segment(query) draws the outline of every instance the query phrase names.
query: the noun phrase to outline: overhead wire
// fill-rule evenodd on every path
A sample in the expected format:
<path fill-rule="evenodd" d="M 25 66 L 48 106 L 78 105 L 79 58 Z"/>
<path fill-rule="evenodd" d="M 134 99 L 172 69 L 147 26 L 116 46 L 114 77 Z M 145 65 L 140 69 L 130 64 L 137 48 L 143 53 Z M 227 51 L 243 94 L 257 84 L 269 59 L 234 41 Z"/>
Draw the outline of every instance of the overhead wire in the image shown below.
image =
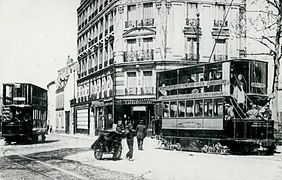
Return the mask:
<path fill-rule="evenodd" d="M 216 38 L 216 40 L 218 39 L 220 35 L 222 30 L 227 18 L 227 16 L 230 10 L 234 0 L 231 0 L 229 7 L 224 17 L 223 22 L 220 27 L 220 29 Z M 214 52 L 217 42 L 215 41 L 214 44 L 213 48 L 209 57 L 208 63 L 209 62 L 211 61 L 211 58 Z"/>

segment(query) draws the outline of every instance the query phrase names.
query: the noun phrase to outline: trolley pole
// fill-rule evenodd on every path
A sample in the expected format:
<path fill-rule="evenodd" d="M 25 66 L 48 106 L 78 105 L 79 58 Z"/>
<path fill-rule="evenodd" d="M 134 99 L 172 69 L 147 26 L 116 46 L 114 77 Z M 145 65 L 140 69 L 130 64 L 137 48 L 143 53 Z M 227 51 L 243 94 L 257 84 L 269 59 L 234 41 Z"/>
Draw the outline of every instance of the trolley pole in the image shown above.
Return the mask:
<path fill-rule="evenodd" d="M 199 43 L 200 45 L 199 40 L 200 22 L 199 16 L 200 16 L 199 12 L 198 11 L 196 15 L 197 17 L 196 32 L 197 47 L 197 49 L 196 60 L 198 65 L 200 59 L 199 48 Z"/>

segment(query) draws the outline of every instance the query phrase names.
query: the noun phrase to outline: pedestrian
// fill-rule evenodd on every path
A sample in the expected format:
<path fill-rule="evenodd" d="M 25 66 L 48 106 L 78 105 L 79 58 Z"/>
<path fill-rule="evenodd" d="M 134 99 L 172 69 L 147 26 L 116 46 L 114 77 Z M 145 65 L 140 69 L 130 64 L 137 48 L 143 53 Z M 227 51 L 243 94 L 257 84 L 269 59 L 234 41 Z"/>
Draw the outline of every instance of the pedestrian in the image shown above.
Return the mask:
<path fill-rule="evenodd" d="M 134 143 L 135 129 L 134 131 L 132 123 L 128 123 L 127 126 L 125 134 L 127 142 L 127 143 L 129 150 L 126 155 L 126 157 L 129 161 L 133 161 L 132 156 L 133 158 L 133 147 Z"/>
<path fill-rule="evenodd" d="M 116 127 L 116 131 L 120 133 L 123 133 L 125 129 L 123 123 L 122 125 L 122 120 L 118 120 L 118 123 Z"/>
<path fill-rule="evenodd" d="M 52 126 L 50 126 L 50 133 L 52 133 Z"/>
<path fill-rule="evenodd" d="M 143 150 L 143 143 L 144 139 L 147 135 L 147 129 L 145 125 L 144 126 L 144 122 L 142 119 L 138 125 L 137 124 L 136 131 L 137 135 L 135 136 L 137 136 L 138 148 L 139 150 Z"/>

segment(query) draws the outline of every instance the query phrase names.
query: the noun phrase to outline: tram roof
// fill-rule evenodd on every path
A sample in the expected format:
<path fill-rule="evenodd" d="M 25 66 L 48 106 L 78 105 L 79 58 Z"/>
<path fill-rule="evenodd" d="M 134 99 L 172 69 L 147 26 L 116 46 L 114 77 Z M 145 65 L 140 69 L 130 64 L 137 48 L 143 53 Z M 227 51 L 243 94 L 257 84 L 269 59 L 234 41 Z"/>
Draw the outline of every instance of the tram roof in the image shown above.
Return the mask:
<path fill-rule="evenodd" d="M 30 85 L 35 86 L 42 89 L 46 90 L 46 89 L 38 85 L 32 83 L 24 82 L 5 82 L 1 84 L 6 85 L 13 85 L 17 84 L 26 85 Z"/>
<path fill-rule="evenodd" d="M 173 71 L 181 69 L 185 69 L 189 67 L 194 67 L 206 65 L 213 64 L 217 64 L 226 62 L 235 61 L 242 61 L 249 62 L 253 61 L 265 63 L 269 63 L 267 61 L 255 59 L 249 59 L 245 58 L 239 59 L 239 58 L 237 59 L 231 59 L 222 61 L 212 62 L 205 62 L 197 64 L 185 66 L 185 67 L 178 68 L 174 69 L 166 70 L 158 72 L 156 73 L 161 73 L 166 72 Z"/>

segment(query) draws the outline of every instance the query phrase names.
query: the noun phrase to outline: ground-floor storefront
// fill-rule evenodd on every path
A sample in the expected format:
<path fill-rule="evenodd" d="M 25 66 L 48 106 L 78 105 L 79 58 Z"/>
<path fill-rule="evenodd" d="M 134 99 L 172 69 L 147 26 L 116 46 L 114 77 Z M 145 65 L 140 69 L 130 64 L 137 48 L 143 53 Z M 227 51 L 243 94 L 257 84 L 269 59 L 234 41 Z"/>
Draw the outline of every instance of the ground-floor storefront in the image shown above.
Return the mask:
<path fill-rule="evenodd" d="M 74 126 L 74 133 L 77 133 L 93 135 L 98 135 L 102 131 L 106 130 L 113 129 L 120 119 L 125 126 L 129 122 L 133 123 L 134 129 L 142 120 L 148 128 L 150 133 L 152 128 L 152 119 L 154 115 L 154 106 L 152 102 L 154 98 L 140 98 L 132 99 L 117 98 L 119 99 L 97 100 L 93 101 L 82 104 L 77 104 L 74 108 L 73 120 Z"/>

